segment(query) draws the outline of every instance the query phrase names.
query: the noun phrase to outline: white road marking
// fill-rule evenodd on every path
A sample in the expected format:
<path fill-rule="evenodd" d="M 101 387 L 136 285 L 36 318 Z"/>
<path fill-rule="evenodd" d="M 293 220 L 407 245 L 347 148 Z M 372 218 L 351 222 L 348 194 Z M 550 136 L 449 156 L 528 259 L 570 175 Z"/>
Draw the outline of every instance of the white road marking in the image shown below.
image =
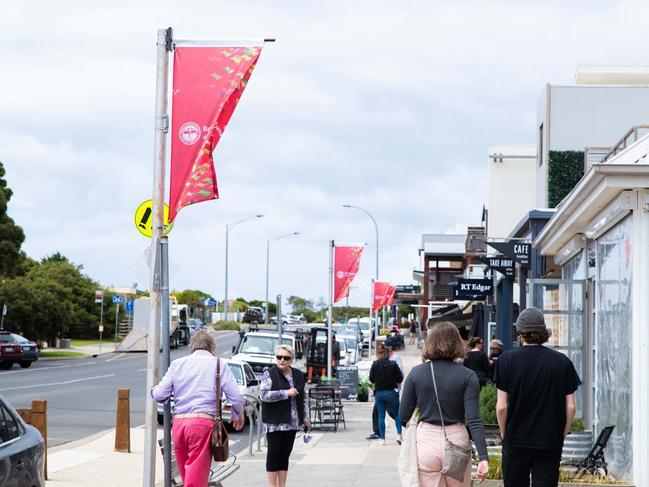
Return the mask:
<path fill-rule="evenodd" d="M 52 386 L 72 384 L 73 383 L 88 381 L 98 379 L 106 378 L 115 376 L 115 374 L 109 374 L 107 375 L 97 376 L 84 378 L 65 381 L 31 385 L 15 387 L 7 388 L 0 389 L 0 391 L 18 390 L 31 388 Z"/>
<path fill-rule="evenodd" d="M 104 361 L 106 362 L 110 362 L 117 359 L 122 357 L 128 354 L 124 353 L 123 353 L 118 355 L 117 355 L 106 360 Z"/>
<path fill-rule="evenodd" d="M 144 368 L 136 370 L 139 372 L 146 371 L 147 369 L 148 368 Z"/>
<path fill-rule="evenodd" d="M 85 362 L 81 364 L 71 365 L 65 365 L 49 367 L 24 369 L 11 370 L 4 372 L 0 372 L 0 375 L 13 374 L 35 372 L 43 372 L 56 369 L 75 367 L 84 367 L 88 365 L 92 365 L 98 363 L 93 361 L 94 362 Z"/>

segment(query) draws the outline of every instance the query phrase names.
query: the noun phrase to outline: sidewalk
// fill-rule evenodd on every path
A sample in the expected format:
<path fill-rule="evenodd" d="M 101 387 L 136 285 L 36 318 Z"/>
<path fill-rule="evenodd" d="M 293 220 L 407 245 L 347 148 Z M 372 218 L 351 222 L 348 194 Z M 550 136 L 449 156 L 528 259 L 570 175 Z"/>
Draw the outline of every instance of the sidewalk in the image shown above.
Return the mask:
<path fill-rule="evenodd" d="M 304 485 L 346 487 L 371 485 L 375 487 L 392 487 L 400 484 L 396 465 L 400 448 L 396 443 L 396 432 L 394 423 L 388 416 L 386 420 L 387 444 L 383 447 L 378 440 L 365 440 L 372 431 L 371 420 L 373 401 L 371 397 L 369 402 L 344 401 L 347 430 L 342 427 L 336 432 L 324 432 L 314 431 L 312 441 L 305 445 L 300 432 L 296 440 L 289 471 L 288 486 Z M 46 483 L 46 487 L 86 487 L 91 484 L 95 487 L 138 487 L 142 485 L 144 432 L 143 427 L 131 428 L 131 453 L 119 453 L 114 451 L 114 430 L 109 430 L 79 441 L 48 449 L 48 467 L 49 479 Z M 262 442 L 262 452 L 256 452 L 256 437 L 252 456 L 248 456 L 248 448 L 241 452 L 237 458 L 242 467 L 224 482 L 225 487 L 265 486 L 265 449 Z M 406 373 L 420 362 L 420 352 L 412 344 L 399 354 L 402 358 Z M 163 473 L 162 456 L 157 448 L 156 473 L 157 485 L 162 485 Z M 366 377 L 372 361 L 367 360 L 359 363 L 359 374 Z"/>

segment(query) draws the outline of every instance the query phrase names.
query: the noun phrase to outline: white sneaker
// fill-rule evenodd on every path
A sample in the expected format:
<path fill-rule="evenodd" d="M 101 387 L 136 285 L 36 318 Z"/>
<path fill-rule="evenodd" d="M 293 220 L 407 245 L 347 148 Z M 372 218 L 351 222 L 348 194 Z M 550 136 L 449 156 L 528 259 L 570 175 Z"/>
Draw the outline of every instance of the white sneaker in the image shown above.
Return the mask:
<path fill-rule="evenodd" d="M 385 439 L 381 439 L 381 445 L 384 446 L 386 445 L 386 441 Z"/>

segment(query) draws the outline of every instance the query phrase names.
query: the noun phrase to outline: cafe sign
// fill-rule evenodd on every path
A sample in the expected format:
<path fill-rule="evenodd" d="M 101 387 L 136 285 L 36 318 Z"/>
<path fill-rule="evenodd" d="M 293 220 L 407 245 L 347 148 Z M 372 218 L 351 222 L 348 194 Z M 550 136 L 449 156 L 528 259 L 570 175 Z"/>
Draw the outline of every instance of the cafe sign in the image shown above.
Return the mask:
<path fill-rule="evenodd" d="M 500 242 L 488 242 L 488 245 L 517 262 L 524 267 L 529 267 L 530 261 L 531 243 Z"/>

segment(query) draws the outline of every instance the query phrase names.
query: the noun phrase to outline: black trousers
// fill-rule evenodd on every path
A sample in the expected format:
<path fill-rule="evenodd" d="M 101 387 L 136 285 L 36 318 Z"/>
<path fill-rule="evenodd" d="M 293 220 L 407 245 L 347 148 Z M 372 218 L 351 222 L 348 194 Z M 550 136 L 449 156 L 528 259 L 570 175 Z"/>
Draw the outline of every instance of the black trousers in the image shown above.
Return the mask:
<path fill-rule="evenodd" d="M 282 431 L 270 432 L 266 434 L 267 438 L 267 447 L 266 472 L 288 471 L 289 458 L 293 448 L 295 438 L 297 431 L 294 430 L 290 431 Z"/>
<path fill-rule="evenodd" d="M 375 402 L 373 409 L 372 415 L 373 431 L 378 437 L 380 434 L 378 426 L 378 413 L 377 408 Z M 391 418 L 395 420 L 395 413 L 390 402 L 386 406 L 386 411 Z"/>
<path fill-rule="evenodd" d="M 530 487 L 530 474 L 531 472 L 532 487 L 554 487 L 558 486 L 559 474 L 559 467 L 562 449 L 538 449 L 514 447 L 504 444 L 502 448 L 503 458 L 503 474 L 505 487 Z"/>

